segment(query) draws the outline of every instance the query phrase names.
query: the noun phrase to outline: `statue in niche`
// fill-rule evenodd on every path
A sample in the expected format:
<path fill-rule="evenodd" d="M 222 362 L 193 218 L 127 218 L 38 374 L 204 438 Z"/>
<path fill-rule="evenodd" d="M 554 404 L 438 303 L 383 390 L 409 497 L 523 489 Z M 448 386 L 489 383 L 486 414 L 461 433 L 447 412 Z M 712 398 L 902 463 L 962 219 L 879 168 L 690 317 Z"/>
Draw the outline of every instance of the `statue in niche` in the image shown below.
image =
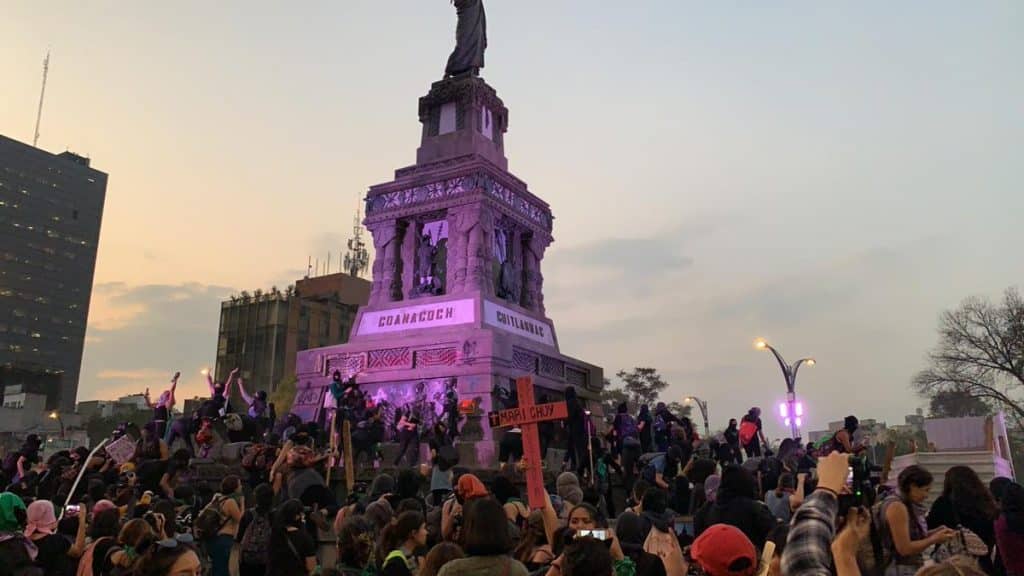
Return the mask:
<path fill-rule="evenodd" d="M 443 294 L 447 292 L 446 282 L 447 278 L 447 246 L 448 240 L 446 237 L 438 240 L 433 253 L 433 283 L 436 294 Z"/>
<path fill-rule="evenodd" d="M 456 34 L 456 46 L 447 63 L 446 70 L 446 77 L 451 77 L 463 74 L 479 75 L 479 70 L 484 67 L 484 53 L 487 47 L 486 22 L 486 16 L 482 0 L 451 0 L 456 8 L 458 19 Z"/>
<path fill-rule="evenodd" d="M 514 234 L 503 228 L 496 228 L 494 238 L 494 272 L 495 292 L 498 297 L 515 303 L 519 301 L 519 289 L 518 272 L 513 261 L 513 252 L 511 242 Z"/>
<path fill-rule="evenodd" d="M 414 270 L 416 281 L 413 291 L 413 296 L 436 295 L 445 294 L 447 263 L 447 220 L 425 223 L 416 249 Z"/>

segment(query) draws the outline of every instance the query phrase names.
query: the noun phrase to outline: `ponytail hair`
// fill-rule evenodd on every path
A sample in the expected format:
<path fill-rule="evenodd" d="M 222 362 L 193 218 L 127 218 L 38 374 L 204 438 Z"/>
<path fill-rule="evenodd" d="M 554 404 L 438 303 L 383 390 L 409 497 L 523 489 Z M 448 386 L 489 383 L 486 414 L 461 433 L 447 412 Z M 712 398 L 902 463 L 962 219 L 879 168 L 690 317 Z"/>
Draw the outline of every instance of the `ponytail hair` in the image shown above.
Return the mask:
<path fill-rule="evenodd" d="M 423 514 L 418 511 L 406 511 L 401 514 L 383 529 L 376 552 L 378 566 L 383 567 L 383 561 L 390 552 L 398 548 L 425 523 Z"/>

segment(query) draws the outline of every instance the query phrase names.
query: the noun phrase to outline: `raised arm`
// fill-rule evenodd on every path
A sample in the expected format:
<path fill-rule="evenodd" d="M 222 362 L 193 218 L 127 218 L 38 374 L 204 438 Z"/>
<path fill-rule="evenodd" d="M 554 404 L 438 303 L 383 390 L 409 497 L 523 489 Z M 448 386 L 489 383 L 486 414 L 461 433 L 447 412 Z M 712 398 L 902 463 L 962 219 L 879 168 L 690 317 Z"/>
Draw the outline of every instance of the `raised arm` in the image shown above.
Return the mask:
<path fill-rule="evenodd" d="M 232 384 L 234 380 L 237 376 L 239 372 L 239 368 L 237 367 L 230 372 L 226 381 L 224 384 L 224 393 L 226 398 L 229 395 Z"/>
<path fill-rule="evenodd" d="M 243 378 L 238 376 L 237 381 L 238 385 L 238 389 L 244 401 L 248 405 L 253 405 L 254 397 L 248 394 L 244 386 Z"/>
<path fill-rule="evenodd" d="M 215 384 L 213 376 L 212 371 L 207 370 L 206 375 L 208 383 L 208 386 L 211 397 L 215 394 Z"/>
<path fill-rule="evenodd" d="M 555 534 L 559 526 L 559 522 L 557 514 L 553 506 L 549 495 L 546 489 L 544 490 L 545 504 L 542 510 L 542 516 L 545 533 L 548 543 L 553 543 Z"/>
<path fill-rule="evenodd" d="M 148 408 L 152 409 L 156 407 L 155 406 L 152 402 L 151 400 L 149 388 L 147 387 L 144 393 L 144 400 Z"/>
<path fill-rule="evenodd" d="M 176 388 L 178 381 L 180 377 L 180 372 L 176 372 L 172 378 L 169 398 L 167 406 L 169 412 L 174 406 L 176 401 L 175 396 Z"/>

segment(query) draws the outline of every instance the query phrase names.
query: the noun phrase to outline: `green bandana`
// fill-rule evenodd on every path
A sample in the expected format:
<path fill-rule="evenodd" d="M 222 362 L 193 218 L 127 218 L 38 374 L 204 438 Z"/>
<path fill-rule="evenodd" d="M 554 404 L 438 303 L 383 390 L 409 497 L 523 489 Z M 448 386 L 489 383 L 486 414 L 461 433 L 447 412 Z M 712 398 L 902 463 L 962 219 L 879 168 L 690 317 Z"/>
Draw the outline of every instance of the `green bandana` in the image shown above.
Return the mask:
<path fill-rule="evenodd" d="M 18 509 L 26 512 L 26 507 L 21 498 L 14 494 L 9 492 L 0 493 L 0 532 L 16 532 L 22 529 L 17 520 L 14 512 Z"/>

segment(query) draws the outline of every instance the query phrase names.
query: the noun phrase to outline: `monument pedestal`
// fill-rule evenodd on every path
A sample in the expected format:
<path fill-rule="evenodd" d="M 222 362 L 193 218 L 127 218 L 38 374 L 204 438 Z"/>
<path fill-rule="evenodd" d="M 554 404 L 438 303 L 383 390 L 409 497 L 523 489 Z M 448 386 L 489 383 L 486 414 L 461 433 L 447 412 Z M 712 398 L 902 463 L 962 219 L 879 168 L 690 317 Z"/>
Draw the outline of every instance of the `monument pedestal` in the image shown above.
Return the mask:
<path fill-rule="evenodd" d="M 360 310 L 348 344 L 299 352 L 296 366 L 299 391 L 292 411 L 309 420 L 318 417 L 333 371 L 355 376 L 362 390 L 384 411 L 384 420 L 390 429 L 397 409 L 410 409 L 420 417 L 424 433 L 443 415 L 445 384 L 454 378 L 462 410 L 472 409 L 470 433 L 483 413 L 511 406 L 515 378 L 532 373 L 539 402 L 560 400 L 567 386 L 574 386 L 583 400 L 595 400 L 604 382 L 601 368 L 561 354 L 553 324 L 545 315 L 541 261 L 551 240 L 553 217 L 547 204 L 528 191 L 526 184 L 508 172 L 502 143 L 509 113 L 493 89 L 478 77 L 464 76 L 435 83 L 418 107 L 424 132 L 416 165 L 398 170 L 394 181 L 372 187 L 367 194 L 365 222 L 374 240 L 373 284 L 369 304 Z M 496 442 L 500 437 L 483 417 L 479 422 L 480 440 L 473 440 L 462 466 L 490 466 L 496 461 Z"/>

